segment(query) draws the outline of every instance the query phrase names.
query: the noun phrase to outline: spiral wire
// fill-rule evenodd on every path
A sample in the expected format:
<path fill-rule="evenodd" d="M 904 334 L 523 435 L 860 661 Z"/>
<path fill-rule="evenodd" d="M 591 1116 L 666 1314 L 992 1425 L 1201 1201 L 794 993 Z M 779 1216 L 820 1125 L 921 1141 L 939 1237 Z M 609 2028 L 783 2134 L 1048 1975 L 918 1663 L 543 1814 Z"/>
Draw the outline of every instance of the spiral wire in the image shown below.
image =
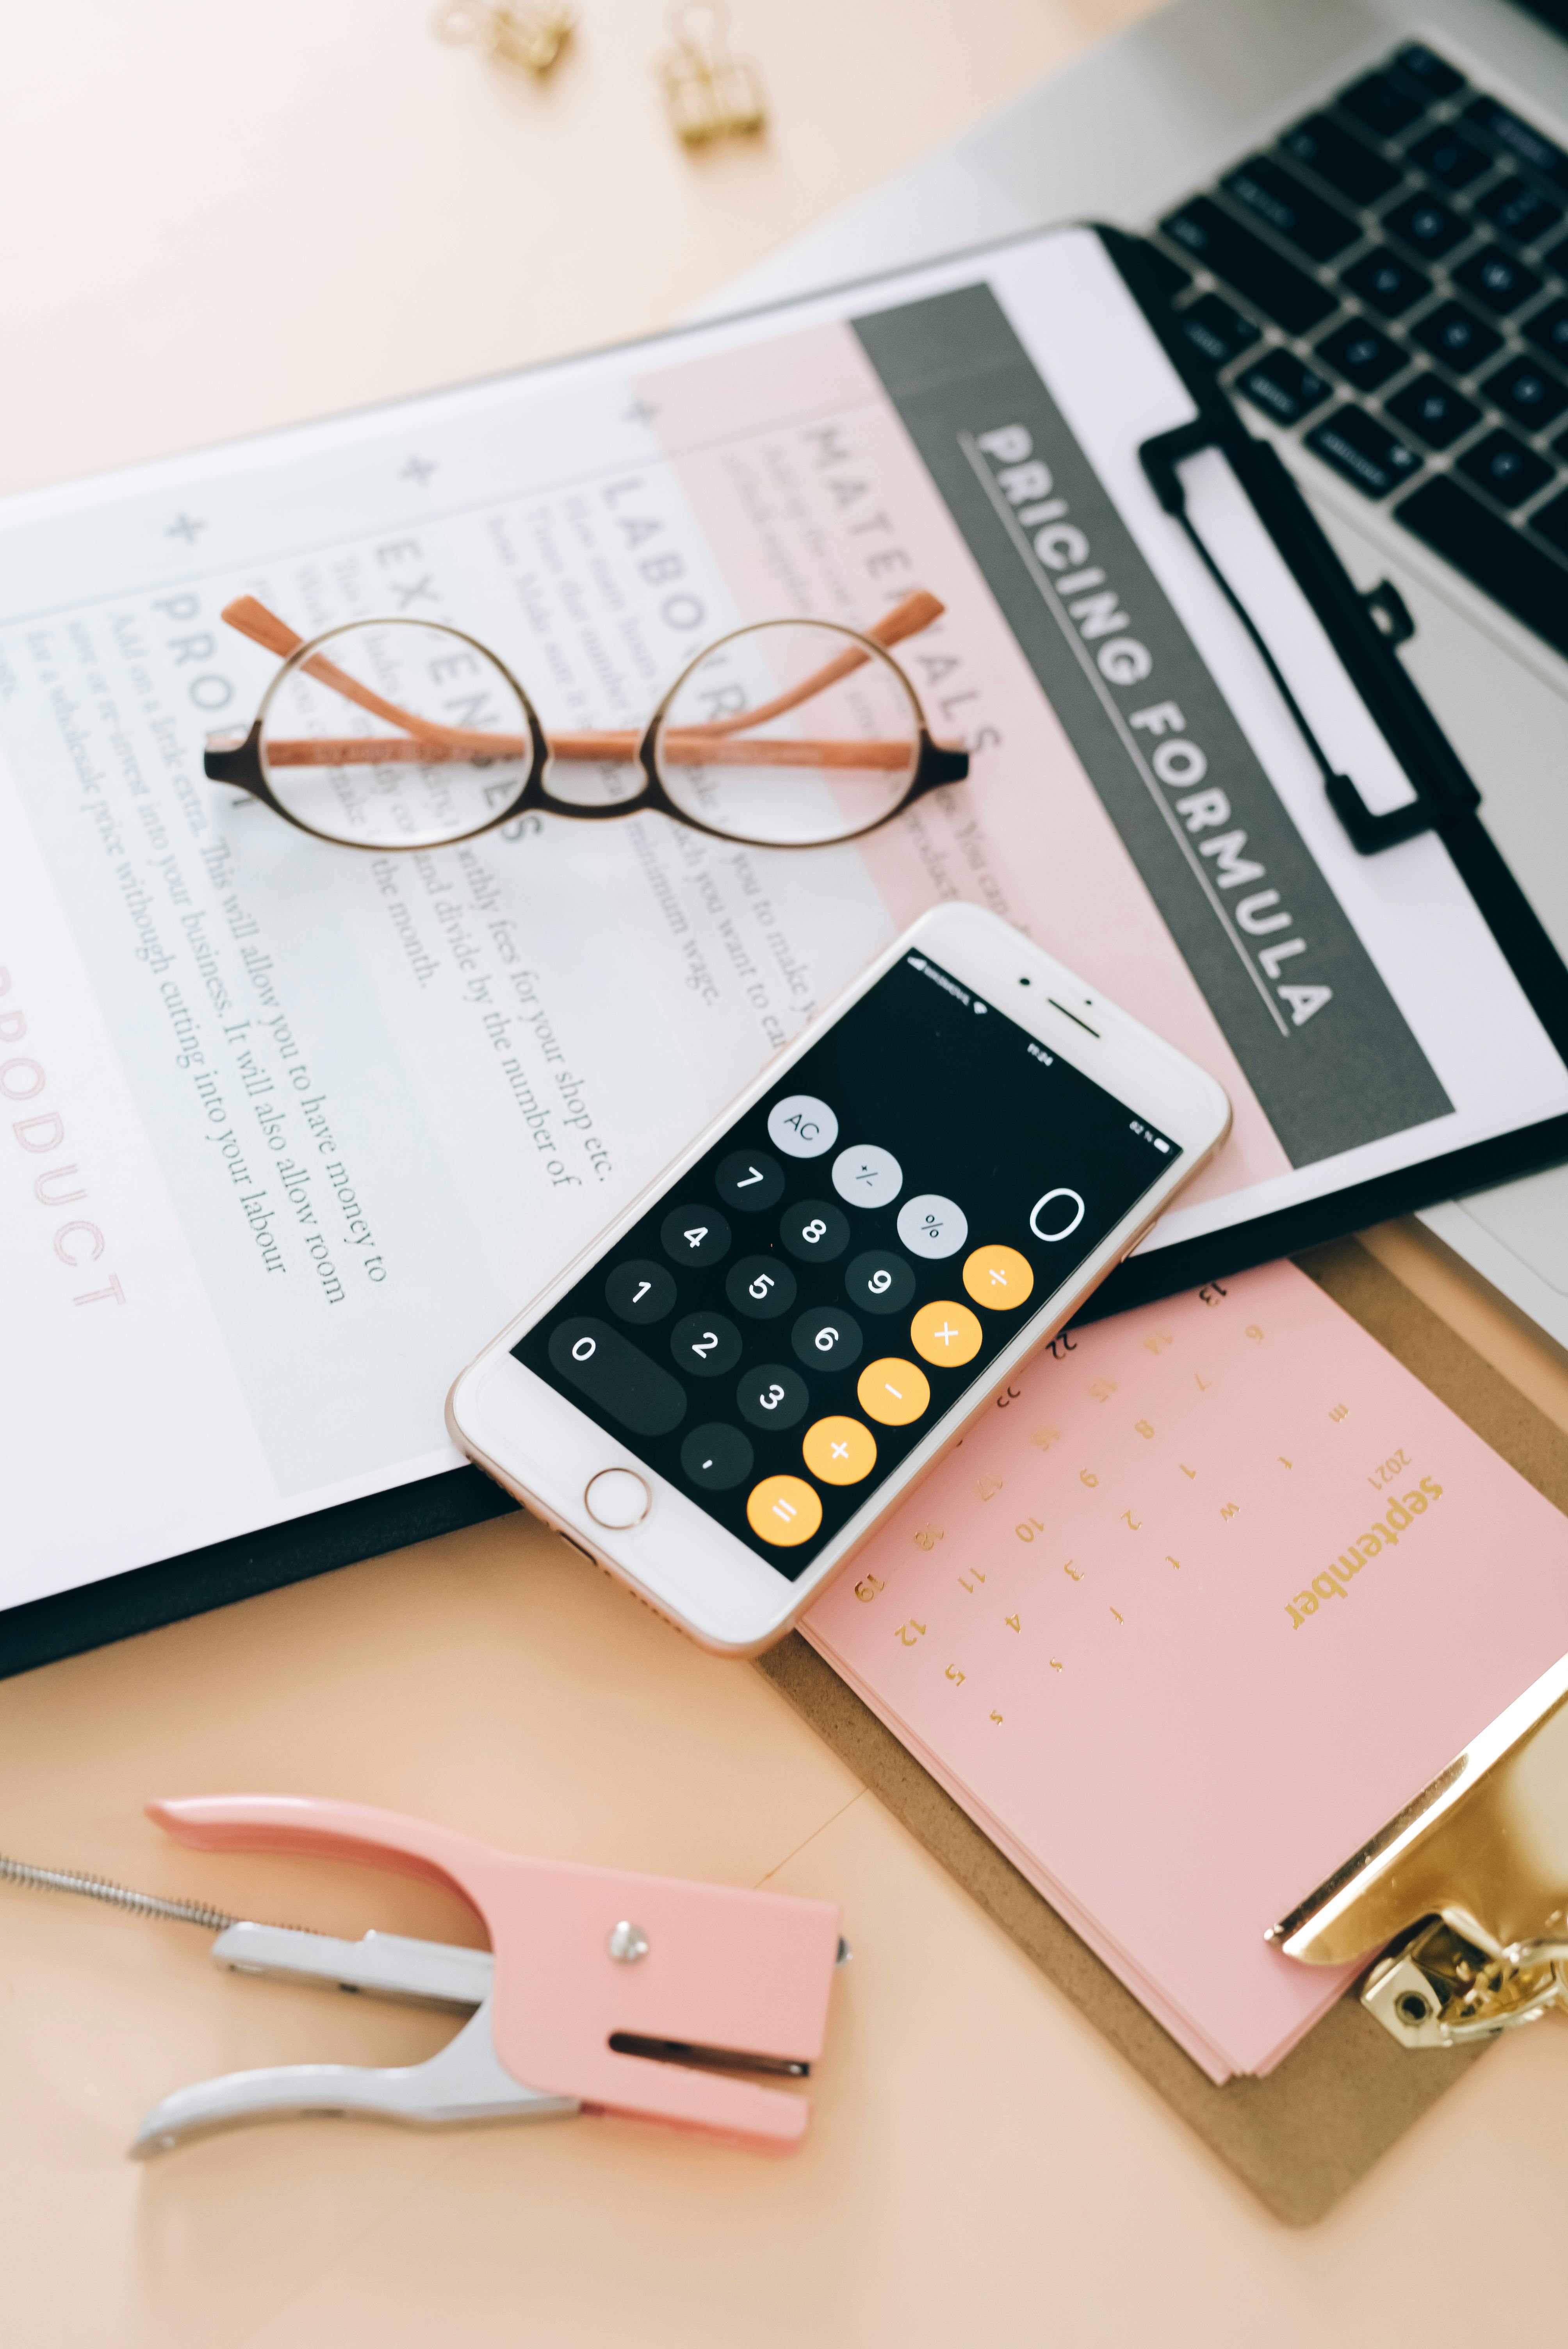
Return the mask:
<path fill-rule="evenodd" d="M 26 1888 L 58 1891 L 97 1899 L 135 1915 L 191 1924 L 219 1933 L 241 1920 L 207 1904 L 172 1899 L 128 1888 L 108 1879 L 36 1867 L 0 1854 L 0 1882 L 10 1882 Z"/>

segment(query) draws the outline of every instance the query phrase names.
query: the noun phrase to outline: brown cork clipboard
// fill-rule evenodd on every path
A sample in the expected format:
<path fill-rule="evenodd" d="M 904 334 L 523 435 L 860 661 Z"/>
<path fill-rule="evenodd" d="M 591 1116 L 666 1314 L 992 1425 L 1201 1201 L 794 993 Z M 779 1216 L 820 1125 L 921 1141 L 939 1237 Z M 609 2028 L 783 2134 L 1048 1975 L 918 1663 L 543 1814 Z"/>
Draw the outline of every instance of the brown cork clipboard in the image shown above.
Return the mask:
<path fill-rule="evenodd" d="M 1318 2220 L 1486 2049 L 1405 2051 L 1358 2005 L 1356 1984 L 1270 2075 L 1214 2085 L 950 1796 L 798 1633 L 758 1661 L 758 1667 L 872 1791 L 1281 2220 L 1301 2226 Z M 1568 1511 L 1568 1437 L 1354 1241 L 1345 1239 L 1296 1258 L 1303 1270 L 1559 1509 Z"/>

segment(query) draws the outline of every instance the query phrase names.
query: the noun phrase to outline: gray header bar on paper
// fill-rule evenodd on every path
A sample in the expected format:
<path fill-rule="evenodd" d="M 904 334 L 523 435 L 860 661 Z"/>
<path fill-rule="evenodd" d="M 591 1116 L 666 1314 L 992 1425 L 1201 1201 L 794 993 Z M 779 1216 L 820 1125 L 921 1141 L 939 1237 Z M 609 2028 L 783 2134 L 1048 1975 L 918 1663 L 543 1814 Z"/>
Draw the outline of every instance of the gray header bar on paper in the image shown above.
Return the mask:
<path fill-rule="evenodd" d="M 1299 1167 L 1449 1113 L 1453 1106 L 1221 692 L 988 286 L 979 285 L 852 322 L 854 330 L 955 520 L 1170 931 L 1209 1002 L 1293 1165 Z"/>

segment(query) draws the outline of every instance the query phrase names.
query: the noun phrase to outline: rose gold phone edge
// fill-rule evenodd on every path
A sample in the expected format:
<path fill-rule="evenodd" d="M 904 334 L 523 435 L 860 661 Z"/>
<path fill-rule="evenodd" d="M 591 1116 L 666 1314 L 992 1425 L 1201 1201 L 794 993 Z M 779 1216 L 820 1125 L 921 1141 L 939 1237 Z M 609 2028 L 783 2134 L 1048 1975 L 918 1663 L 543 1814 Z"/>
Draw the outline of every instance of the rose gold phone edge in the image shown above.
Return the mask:
<path fill-rule="evenodd" d="M 893 1507 L 934 1468 L 1023 1364 L 1054 1337 L 1221 1147 L 1231 1128 L 1231 1103 L 1215 1080 L 993 914 L 961 903 L 933 908 L 896 938 L 673 1158 L 459 1374 L 447 1395 L 446 1423 L 456 1445 L 528 1511 L 708 1652 L 742 1658 L 760 1653 L 782 1638 L 818 1593 L 848 1566 Z M 1002 959 L 1050 980 L 1022 1010 L 1009 1003 L 1008 1018 L 1132 1109 L 1156 1122 L 1182 1145 L 1182 1157 L 1140 1200 L 988 1367 L 985 1382 L 962 1391 L 929 1433 L 799 1580 L 790 1582 L 682 1495 L 674 1498 L 727 1568 L 778 1602 L 778 1610 L 749 1632 L 695 1618 L 678 1594 L 644 1578 L 583 1509 L 581 1517 L 544 1491 L 543 1459 L 499 1455 L 477 1422 L 483 1384 L 502 1363 L 538 1392 L 533 1405 L 583 1423 L 598 1444 L 621 1454 L 670 1506 L 663 1478 L 513 1360 L 510 1350 L 715 1145 L 848 1010 L 913 949 L 924 951 L 959 978 L 996 998 Z M 1100 1018 L 1101 1030 L 1086 1050 L 1066 1017 L 1050 1018 L 1052 994 Z M 965 969 L 965 945 L 999 956 L 989 970 Z M 1147 1084 L 1128 1084 L 1140 1057 L 1150 1066 Z"/>

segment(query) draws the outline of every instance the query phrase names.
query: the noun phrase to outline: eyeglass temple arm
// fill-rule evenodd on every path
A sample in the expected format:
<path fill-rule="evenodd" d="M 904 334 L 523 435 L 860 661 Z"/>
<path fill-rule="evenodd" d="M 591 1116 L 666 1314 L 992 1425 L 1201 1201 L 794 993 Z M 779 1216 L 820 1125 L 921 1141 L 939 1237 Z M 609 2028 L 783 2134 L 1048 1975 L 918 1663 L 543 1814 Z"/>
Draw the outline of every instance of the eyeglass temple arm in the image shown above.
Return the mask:
<path fill-rule="evenodd" d="M 365 686 L 320 654 L 302 664 L 306 673 L 352 702 L 424 741 L 481 750 L 497 739 L 471 730 L 449 728 L 407 712 Z M 722 736 L 754 728 L 798 707 L 859 668 L 871 657 L 861 647 L 852 646 L 775 700 L 728 719 L 681 728 L 683 734 Z M 222 620 L 253 641 L 286 660 L 306 641 L 253 596 L 233 599 L 222 612 Z M 945 611 L 940 600 L 926 591 L 917 589 L 865 630 L 865 635 L 886 649 L 927 627 Z M 551 737 L 551 748 L 557 757 L 599 759 L 635 747 L 637 737 L 599 732 L 580 736 L 562 734 Z"/>

